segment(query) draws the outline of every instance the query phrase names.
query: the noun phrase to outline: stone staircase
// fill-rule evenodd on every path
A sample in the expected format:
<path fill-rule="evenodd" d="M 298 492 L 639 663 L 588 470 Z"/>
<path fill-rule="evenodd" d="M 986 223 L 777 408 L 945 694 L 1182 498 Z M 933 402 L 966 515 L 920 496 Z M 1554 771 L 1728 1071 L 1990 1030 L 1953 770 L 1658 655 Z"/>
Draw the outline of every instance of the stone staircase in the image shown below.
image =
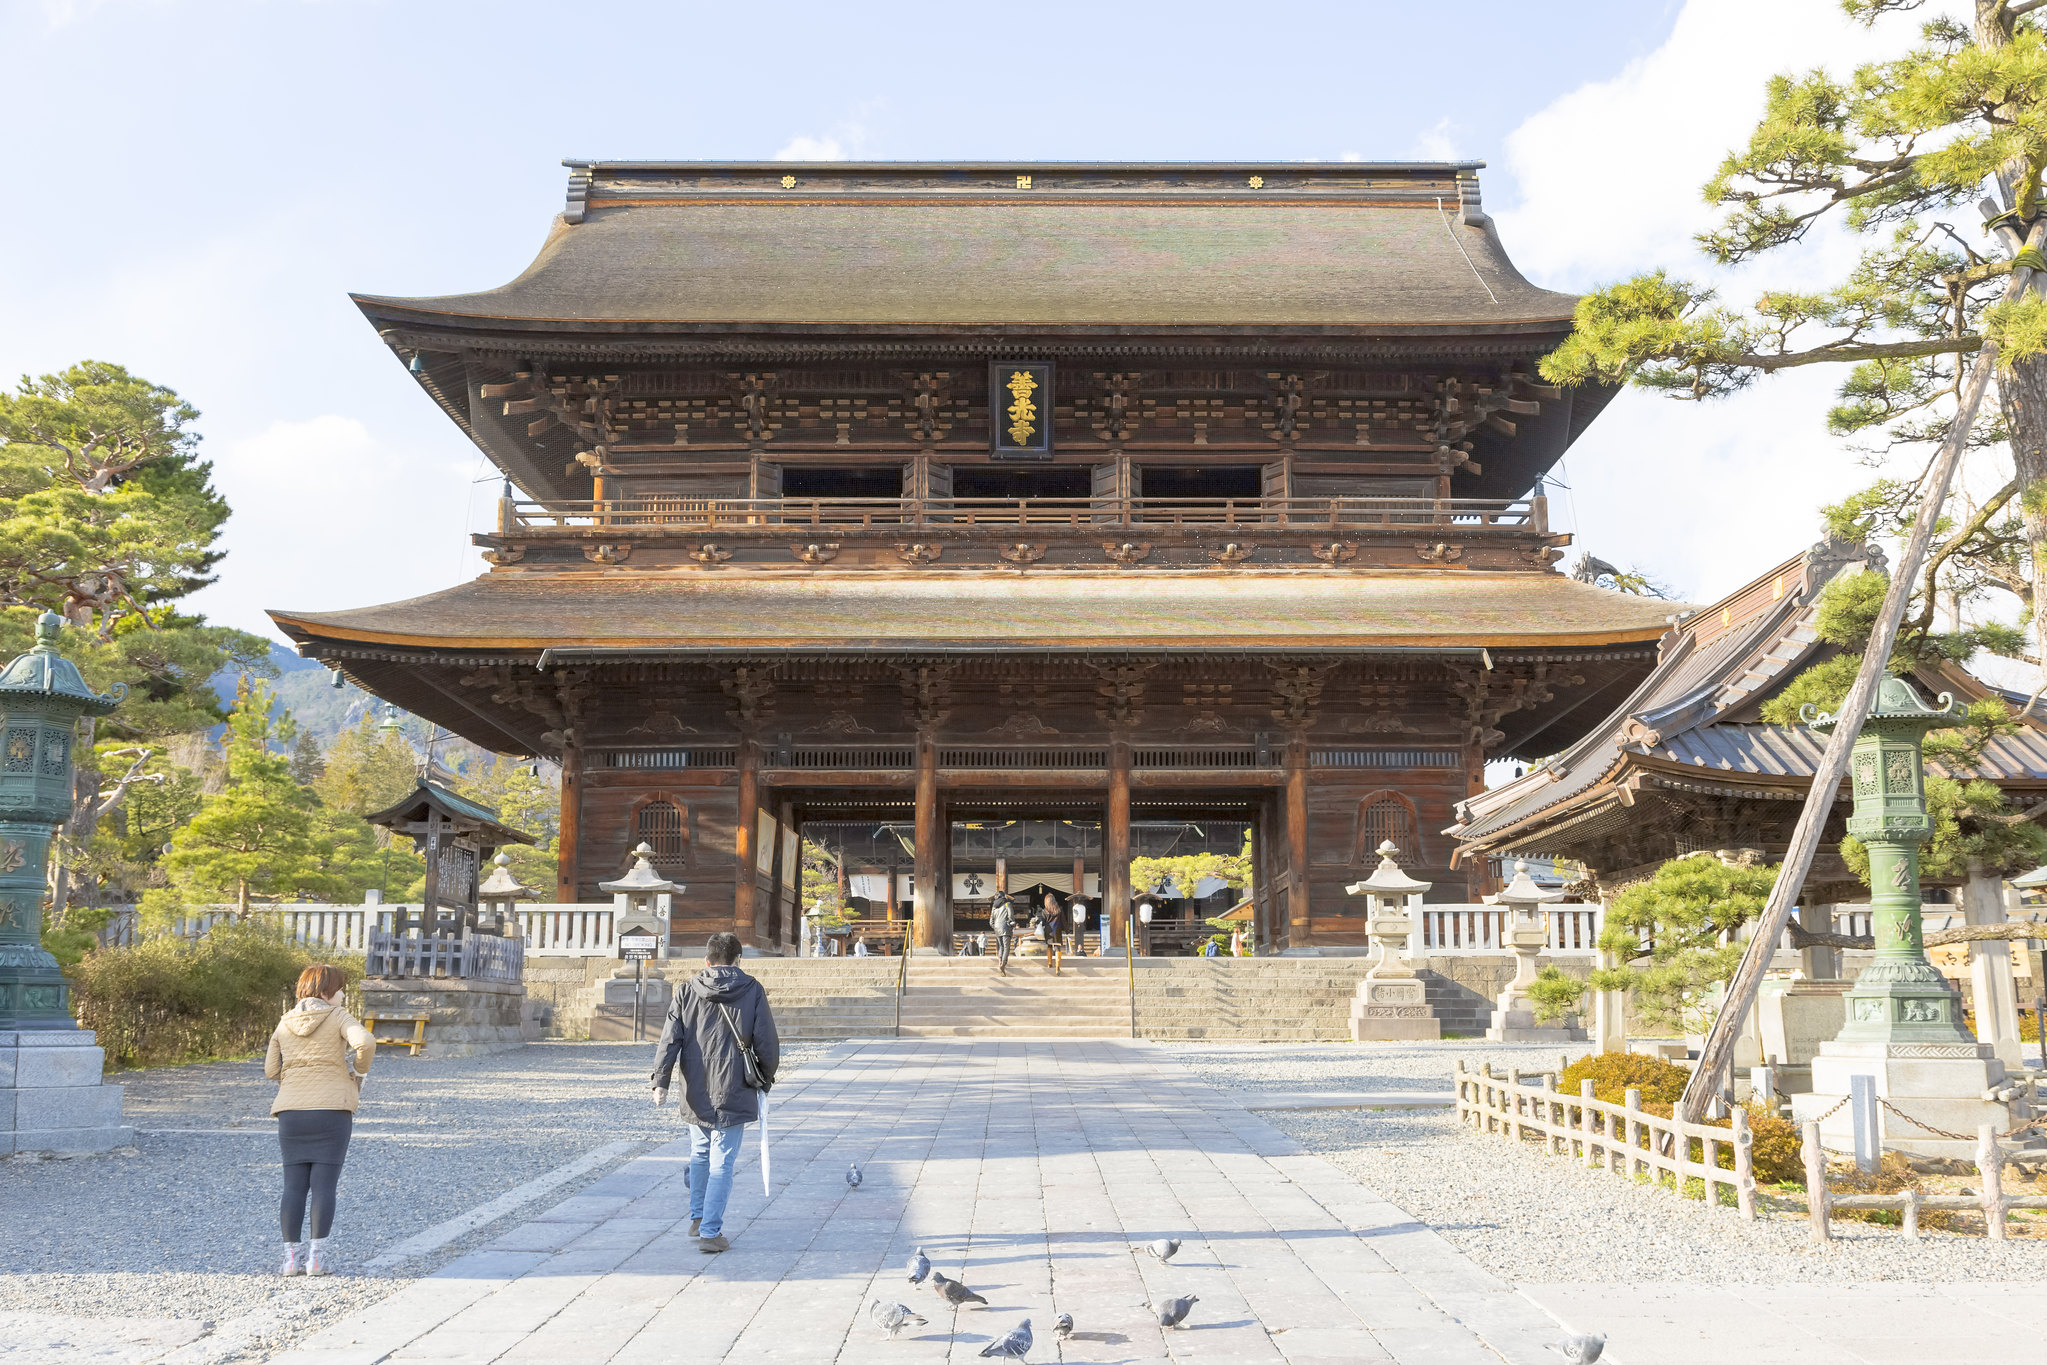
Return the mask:
<path fill-rule="evenodd" d="M 907 990 L 902 1001 L 901 1037 L 1129 1038 L 1131 1029 L 1125 967 L 1114 960 L 1067 958 L 1059 976 L 1053 976 L 1042 958 L 1012 958 L 1008 975 L 998 975 L 992 958 L 911 958 Z"/>
<path fill-rule="evenodd" d="M 788 958 L 763 956 L 743 959 L 739 965 L 765 986 L 780 1037 L 794 1042 L 893 1037 L 896 1023 L 896 987 L 900 958 Z"/>
<path fill-rule="evenodd" d="M 1462 1036 L 1473 1037 L 1482 1036 L 1490 1024 L 1495 1001 L 1472 989 L 1436 972 L 1424 970 L 1419 973 L 1424 984 L 1427 1003 L 1432 1007 L 1441 1027 L 1442 1037 Z"/>
<path fill-rule="evenodd" d="M 1348 1041 L 1349 1011 L 1357 986 L 1372 962 L 1366 957 L 1296 958 L 1272 957 L 1249 959 L 1159 958 L 1138 960 L 1135 986 L 1139 1036 L 1147 1039 L 1221 1041 Z"/>

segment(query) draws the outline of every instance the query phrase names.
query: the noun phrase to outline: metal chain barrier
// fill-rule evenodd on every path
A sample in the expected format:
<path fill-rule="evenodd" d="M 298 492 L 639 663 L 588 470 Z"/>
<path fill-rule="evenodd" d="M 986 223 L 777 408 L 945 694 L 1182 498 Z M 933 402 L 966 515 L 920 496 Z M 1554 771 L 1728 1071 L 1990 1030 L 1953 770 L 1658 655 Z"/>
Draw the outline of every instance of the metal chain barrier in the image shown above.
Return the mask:
<path fill-rule="evenodd" d="M 1827 1111 L 1803 1122 L 1822 1122 L 1845 1107 L 1849 1101 L 1850 1096 L 1843 1096 L 1839 1101 Z"/>
<path fill-rule="evenodd" d="M 1960 1142 L 1975 1142 L 1978 1138 L 1972 1134 L 1967 1135 L 1939 1129 L 1911 1117 L 1886 1100 L 1879 1097 L 1877 1103 L 1888 1113 L 1929 1134 Z M 2032 1129 L 2038 1125 L 2039 1120 L 2028 1120 L 1995 1135 L 1999 1139 L 2012 1137 Z M 1827 1113 L 1831 1114 L 1847 1102 L 1846 1098 Z"/>

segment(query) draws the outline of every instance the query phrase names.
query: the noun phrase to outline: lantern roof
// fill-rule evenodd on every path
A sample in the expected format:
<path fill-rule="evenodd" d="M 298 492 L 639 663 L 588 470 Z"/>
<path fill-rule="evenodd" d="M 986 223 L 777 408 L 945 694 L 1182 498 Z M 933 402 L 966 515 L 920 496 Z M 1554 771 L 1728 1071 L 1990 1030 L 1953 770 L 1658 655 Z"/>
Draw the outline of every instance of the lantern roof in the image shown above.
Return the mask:
<path fill-rule="evenodd" d="M 1535 883 L 1529 874 L 1528 863 L 1516 860 L 1515 873 L 1508 885 L 1494 897 L 1489 898 L 1491 903 L 1508 906 L 1524 911 L 1565 899 L 1567 893 L 1561 890 L 1547 891 Z"/>
<path fill-rule="evenodd" d="M 493 869 L 489 877 L 478 887 L 478 900 L 485 901 L 531 900 L 537 898 L 538 892 L 524 885 L 510 872 L 508 855 L 500 851 L 493 859 Z"/>
<path fill-rule="evenodd" d="M 127 694 L 125 684 L 117 684 L 107 695 L 93 692 L 74 663 L 57 652 L 55 643 L 63 622 L 57 614 L 45 611 L 37 620 L 35 646 L 0 669 L 0 708 L 40 698 L 59 699 L 75 711 L 102 715 L 111 712 Z"/>
<path fill-rule="evenodd" d="M 664 878 L 653 868 L 651 860 L 656 854 L 649 844 L 643 842 L 632 851 L 636 862 L 625 876 L 613 881 L 599 883 L 599 890 L 613 894 L 621 893 L 645 895 L 670 894 L 678 889 L 676 883 Z"/>
<path fill-rule="evenodd" d="M 1381 860 L 1370 877 L 1349 885 L 1346 889 L 1351 895 L 1369 895 L 1392 899 L 1426 892 L 1434 883 L 1418 881 L 1408 876 L 1394 860 L 1400 850 L 1388 839 L 1377 848 Z"/>
<path fill-rule="evenodd" d="M 1963 715 L 1963 709 L 1955 704 L 1952 694 L 1944 692 L 1939 696 L 1936 709 L 1927 707 L 1912 684 L 1904 678 L 1887 674 L 1881 680 L 1866 722 L 1896 728 L 1915 728 L 1929 730 L 1954 724 Z M 1830 734 L 1840 720 L 1837 714 L 1816 713 L 1814 707 L 1803 708 L 1802 718 L 1817 732 Z"/>

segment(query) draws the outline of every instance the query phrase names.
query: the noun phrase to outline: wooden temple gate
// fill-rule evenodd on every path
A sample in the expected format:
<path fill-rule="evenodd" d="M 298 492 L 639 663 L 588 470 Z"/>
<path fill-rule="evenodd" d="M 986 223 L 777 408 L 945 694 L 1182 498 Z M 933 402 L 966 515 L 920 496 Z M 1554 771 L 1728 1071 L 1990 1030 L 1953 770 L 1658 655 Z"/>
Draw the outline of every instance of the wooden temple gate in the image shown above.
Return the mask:
<path fill-rule="evenodd" d="M 1481 207 L 1475 163 L 1005 166 L 574 163 L 565 208 L 539 261 L 510 286 L 469 297 L 355 300 L 412 378 L 507 476 L 496 527 L 475 537 L 490 571 L 440 593 L 360 610 L 272 613 L 291 638 L 371 691 L 495 751 L 554 757 L 564 770 L 559 900 L 589 900 L 642 840 L 674 881 L 677 940 L 731 927 L 767 952 L 797 943 L 803 826 L 869 818 L 904 830 L 913 943 L 941 950 L 975 901 L 951 881 L 955 827 L 1038 818 L 1089 826 L 1098 842 L 1071 888 L 1092 876 L 1113 938 L 1127 937 L 1129 860 L 1151 826 L 1200 816 L 1249 828 L 1256 860 L 1254 932 L 1262 952 L 1363 942 L 1363 909 L 1344 893 L 1387 838 L 1446 902 L 1486 891 L 1485 868 L 1455 869 L 1446 830 L 1495 758 L 1556 753 L 1627 696 L 1653 666 L 1669 606 L 1567 579 L 1540 481 L 1611 394 L 1543 386 L 1533 365 L 1569 331 L 1574 300 L 1521 279 Z"/>

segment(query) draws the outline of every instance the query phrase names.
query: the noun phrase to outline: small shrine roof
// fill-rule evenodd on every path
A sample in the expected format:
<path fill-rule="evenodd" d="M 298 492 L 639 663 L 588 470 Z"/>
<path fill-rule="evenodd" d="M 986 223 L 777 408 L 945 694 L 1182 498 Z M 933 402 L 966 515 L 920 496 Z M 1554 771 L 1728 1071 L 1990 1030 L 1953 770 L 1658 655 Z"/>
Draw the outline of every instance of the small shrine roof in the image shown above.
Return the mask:
<path fill-rule="evenodd" d="M 750 575 L 733 571 L 495 572 L 442 592 L 379 606 L 332 612 L 271 611 L 274 621 L 296 641 L 355 642 L 440 650 L 790 650 L 859 652 L 998 648 L 1143 650 L 1580 647 L 1652 642 L 1665 632 L 1672 602 L 1602 590 L 1552 573 L 1423 570 L 1410 573 L 1196 571 L 1027 574 L 947 572 L 884 578 L 858 571 Z"/>
<path fill-rule="evenodd" d="M 371 320 L 504 329 L 611 331 L 827 330 L 948 327 L 987 329 L 1175 328 L 1412 333 L 1558 331 L 1568 327 L 1576 297 L 1532 286 L 1513 266 L 1478 199 L 1477 163 L 571 163 L 570 201 L 530 266 L 510 284 L 480 292 L 424 298 L 354 296 Z"/>
<path fill-rule="evenodd" d="M 494 847 L 512 843 L 532 845 L 538 842 L 536 837 L 503 824 L 495 810 L 467 799 L 436 783 L 422 782 L 402 799 L 386 809 L 364 816 L 368 823 L 394 828 L 425 819 L 431 812 L 453 821 L 457 833 L 477 834 L 485 844 Z"/>

